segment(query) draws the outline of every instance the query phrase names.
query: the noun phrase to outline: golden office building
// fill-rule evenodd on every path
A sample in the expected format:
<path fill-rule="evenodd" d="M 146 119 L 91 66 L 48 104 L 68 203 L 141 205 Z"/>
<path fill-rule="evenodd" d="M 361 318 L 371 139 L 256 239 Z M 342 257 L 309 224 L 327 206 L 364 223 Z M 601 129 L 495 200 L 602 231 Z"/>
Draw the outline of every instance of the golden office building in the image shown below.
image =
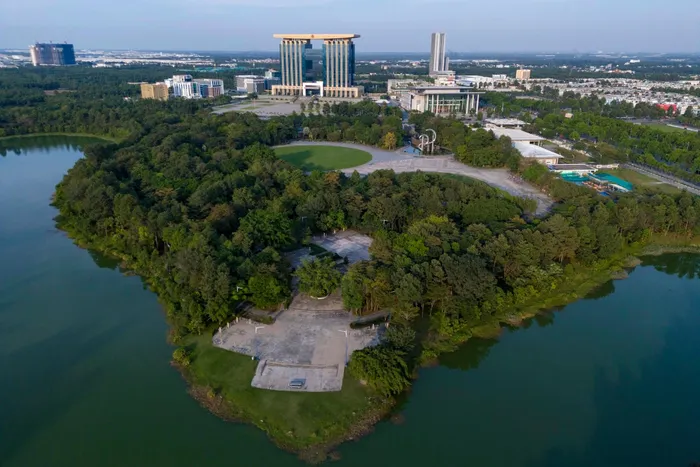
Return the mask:
<path fill-rule="evenodd" d="M 519 80 L 527 80 L 531 79 L 531 70 L 529 69 L 520 69 L 516 71 L 516 79 Z"/>
<path fill-rule="evenodd" d="M 281 39 L 280 54 L 281 84 L 272 86 L 272 94 L 293 96 L 316 95 L 320 97 L 356 98 L 362 96 L 363 88 L 355 85 L 355 47 L 352 40 L 361 36 L 354 34 L 276 34 L 272 37 Z M 314 65 L 313 61 L 308 59 L 307 52 L 312 50 L 311 40 L 323 41 L 321 71 L 323 80 L 317 81 L 308 78 L 311 69 Z"/>
<path fill-rule="evenodd" d="M 141 98 L 145 99 L 168 100 L 169 94 L 169 89 L 166 83 L 157 83 L 153 84 L 147 83 L 141 83 Z"/>

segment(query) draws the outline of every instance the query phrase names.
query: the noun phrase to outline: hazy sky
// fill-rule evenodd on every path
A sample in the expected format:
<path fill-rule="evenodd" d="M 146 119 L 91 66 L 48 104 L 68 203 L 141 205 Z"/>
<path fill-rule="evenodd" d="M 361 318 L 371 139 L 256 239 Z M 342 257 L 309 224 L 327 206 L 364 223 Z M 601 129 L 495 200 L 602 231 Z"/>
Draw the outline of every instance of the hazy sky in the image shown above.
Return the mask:
<path fill-rule="evenodd" d="M 700 52 L 700 0 L 310 0 L 2 0 L 0 19 L 0 47 L 24 47 L 35 41 L 73 42 L 77 48 L 257 51 L 276 51 L 277 41 L 271 37 L 273 33 L 355 33 L 363 35 L 357 42 L 357 52 L 428 52 L 431 31 L 447 32 L 447 50 L 456 52 L 513 51 L 595 51 Z"/>

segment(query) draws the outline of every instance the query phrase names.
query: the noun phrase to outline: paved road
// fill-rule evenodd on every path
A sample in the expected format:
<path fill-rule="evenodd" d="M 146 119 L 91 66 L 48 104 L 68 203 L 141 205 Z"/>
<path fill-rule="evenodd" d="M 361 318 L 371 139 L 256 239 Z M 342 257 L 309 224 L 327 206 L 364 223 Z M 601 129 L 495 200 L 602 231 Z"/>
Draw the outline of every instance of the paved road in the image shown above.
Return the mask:
<path fill-rule="evenodd" d="M 552 200 L 533 186 L 524 182 L 519 183 L 509 178 L 509 172 L 505 169 L 484 169 L 471 167 L 456 161 L 451 157 L 434 156 L 430 157 L 411 157 L 388 161 L 378 162 L 372 162 L 355 168 L 342 170 L 349 175 L 355 170 L 362 174 L 368 174 L 376 170 L 391 169 L 398 173 L 419 171 L 428 172 L 445 173 L 461 175 L 480 180 L 491 186 L 505 191 L 515 196 L 535 199 L 537 203 L 536 215 L 543 216 L 550 210 L 553 204 Z"/>
<path fill-rule="evenodd" d="M 700 187 L 694 185 L 686 181 L 669 174 L 666 174 L 644 166 L 633 163 L 628 163 L 623 166 L 630 169 L 651 177 L 664 183 L 666 183 L 682 190 L 686 190 L 693 194 L 700 195 Z"/>
<path fill-rule="evenodd" d="M 509 178 L 509 172 L 505 169 L 484 169 L 471 167 L 456 161 L 450 156 L 441 156 L 419 157 L 403 153 L 401 149 L 393 152 L 384 150 L 374 147 L 350 143 L 339 143 L 298 141 L 290 144 L 295 145 L 326 145 L 353 148 L 365 151 L 372 155 L 372 162 L 356 167 L 342 170 L 346 174 L 351 174 L 356 171 L 361 174 L 365 175 L 377 170 L 389 169 L 399 173 L 421 171 L 462 175 L 483 181 L 491 186 L 505 191 L 515 196 L 536 199 L 537 203 L 536 215 L 543 216 L 551 209 L 553 202 L 550 198 L 533 186 L 524 182 L 518 183 Z"/>

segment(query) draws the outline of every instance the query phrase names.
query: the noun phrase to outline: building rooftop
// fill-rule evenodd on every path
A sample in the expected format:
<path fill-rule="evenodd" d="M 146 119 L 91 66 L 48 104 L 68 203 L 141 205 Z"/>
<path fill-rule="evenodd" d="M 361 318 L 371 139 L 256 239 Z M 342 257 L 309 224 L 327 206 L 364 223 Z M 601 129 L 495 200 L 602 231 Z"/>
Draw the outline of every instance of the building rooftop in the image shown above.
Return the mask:
<path fill-rule="evenodd" d="M 501 127 L 510 126 L 522 126 L 527 123 L 519 119 L 511 118 L 491 118 L 484 120 L 486 123 Z"/>
<path fill-rule="evenodd" d="M 494 133 L 496 137 L 506 136 L 510 138 L 513 142 L 523 142 L 540 141 L 544 141 L 545 139 L 541 137 L 518 129 L 495 127 L 491 128 L 486 128 Z"/>
<path fill-rule="evenodd" d="M 303 40 L 321 40 L 344 39 L 352 39 L 361 37 L 357 34 L 273 34 L 274 38 L 282 39 Z"/>
<path fill-rule="evenodd" d="M 477 94 L 476 92 L 473 92 L 473 88 L 469 87 L 459 86 L 415 86 L 408 89 L 422 94 L 451 94 L 468 93 Z M 484 93 L 477 93 L 482 94 Z"/>
<path fill-rule="evenodd" d="M 560 159 L 564 157 L 560 155 L 540 146 L 535 145 L 524 142 L 514 142 L 513 145 L 525 158 L 540 158 L 547 159 L 551 158 Z"/>
<path fill-rule="evenodd" d="M 586 164 L 558 164 L 551 167 L 555 171 L 589 171 L 593 172 L 597 170 L 595 166 L 590 165 Z"/>

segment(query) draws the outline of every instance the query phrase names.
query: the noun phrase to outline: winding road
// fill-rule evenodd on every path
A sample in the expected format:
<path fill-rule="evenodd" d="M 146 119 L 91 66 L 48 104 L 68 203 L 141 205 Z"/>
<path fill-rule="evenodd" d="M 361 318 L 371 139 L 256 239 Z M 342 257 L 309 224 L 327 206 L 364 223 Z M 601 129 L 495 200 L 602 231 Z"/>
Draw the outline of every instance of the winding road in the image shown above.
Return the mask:
<path fill-rule="evenodd" d="M 480 180 L 491 186 L 502 190 L 512 195 L 525 198 L 531 198 L 537 201 L 536 216 L 544 216 L 551 208 L 554 201 L 535 187 L 525 182 L 517 182 L 509 177 L 509 172 L 505 169 L 488 169 L 471 167 L 454 160 L 453 156 L 437 156 L 417 157 L 411 154 L 405 153 L 400 149 L 394 152 L 384 150 L 374 147 L 351 143 L 316 142 L 301 141 L 290 144 L 295 145 L 320 145 L 352 148 L 368 152 L 372 157 L 372 161 L 360 166 L 342 170 L 342 172 L 349 175 L 356 171 L 364 176 L 378 170 L 392 170 L 397 173 L 420 171 L 461 175 Z"/>

